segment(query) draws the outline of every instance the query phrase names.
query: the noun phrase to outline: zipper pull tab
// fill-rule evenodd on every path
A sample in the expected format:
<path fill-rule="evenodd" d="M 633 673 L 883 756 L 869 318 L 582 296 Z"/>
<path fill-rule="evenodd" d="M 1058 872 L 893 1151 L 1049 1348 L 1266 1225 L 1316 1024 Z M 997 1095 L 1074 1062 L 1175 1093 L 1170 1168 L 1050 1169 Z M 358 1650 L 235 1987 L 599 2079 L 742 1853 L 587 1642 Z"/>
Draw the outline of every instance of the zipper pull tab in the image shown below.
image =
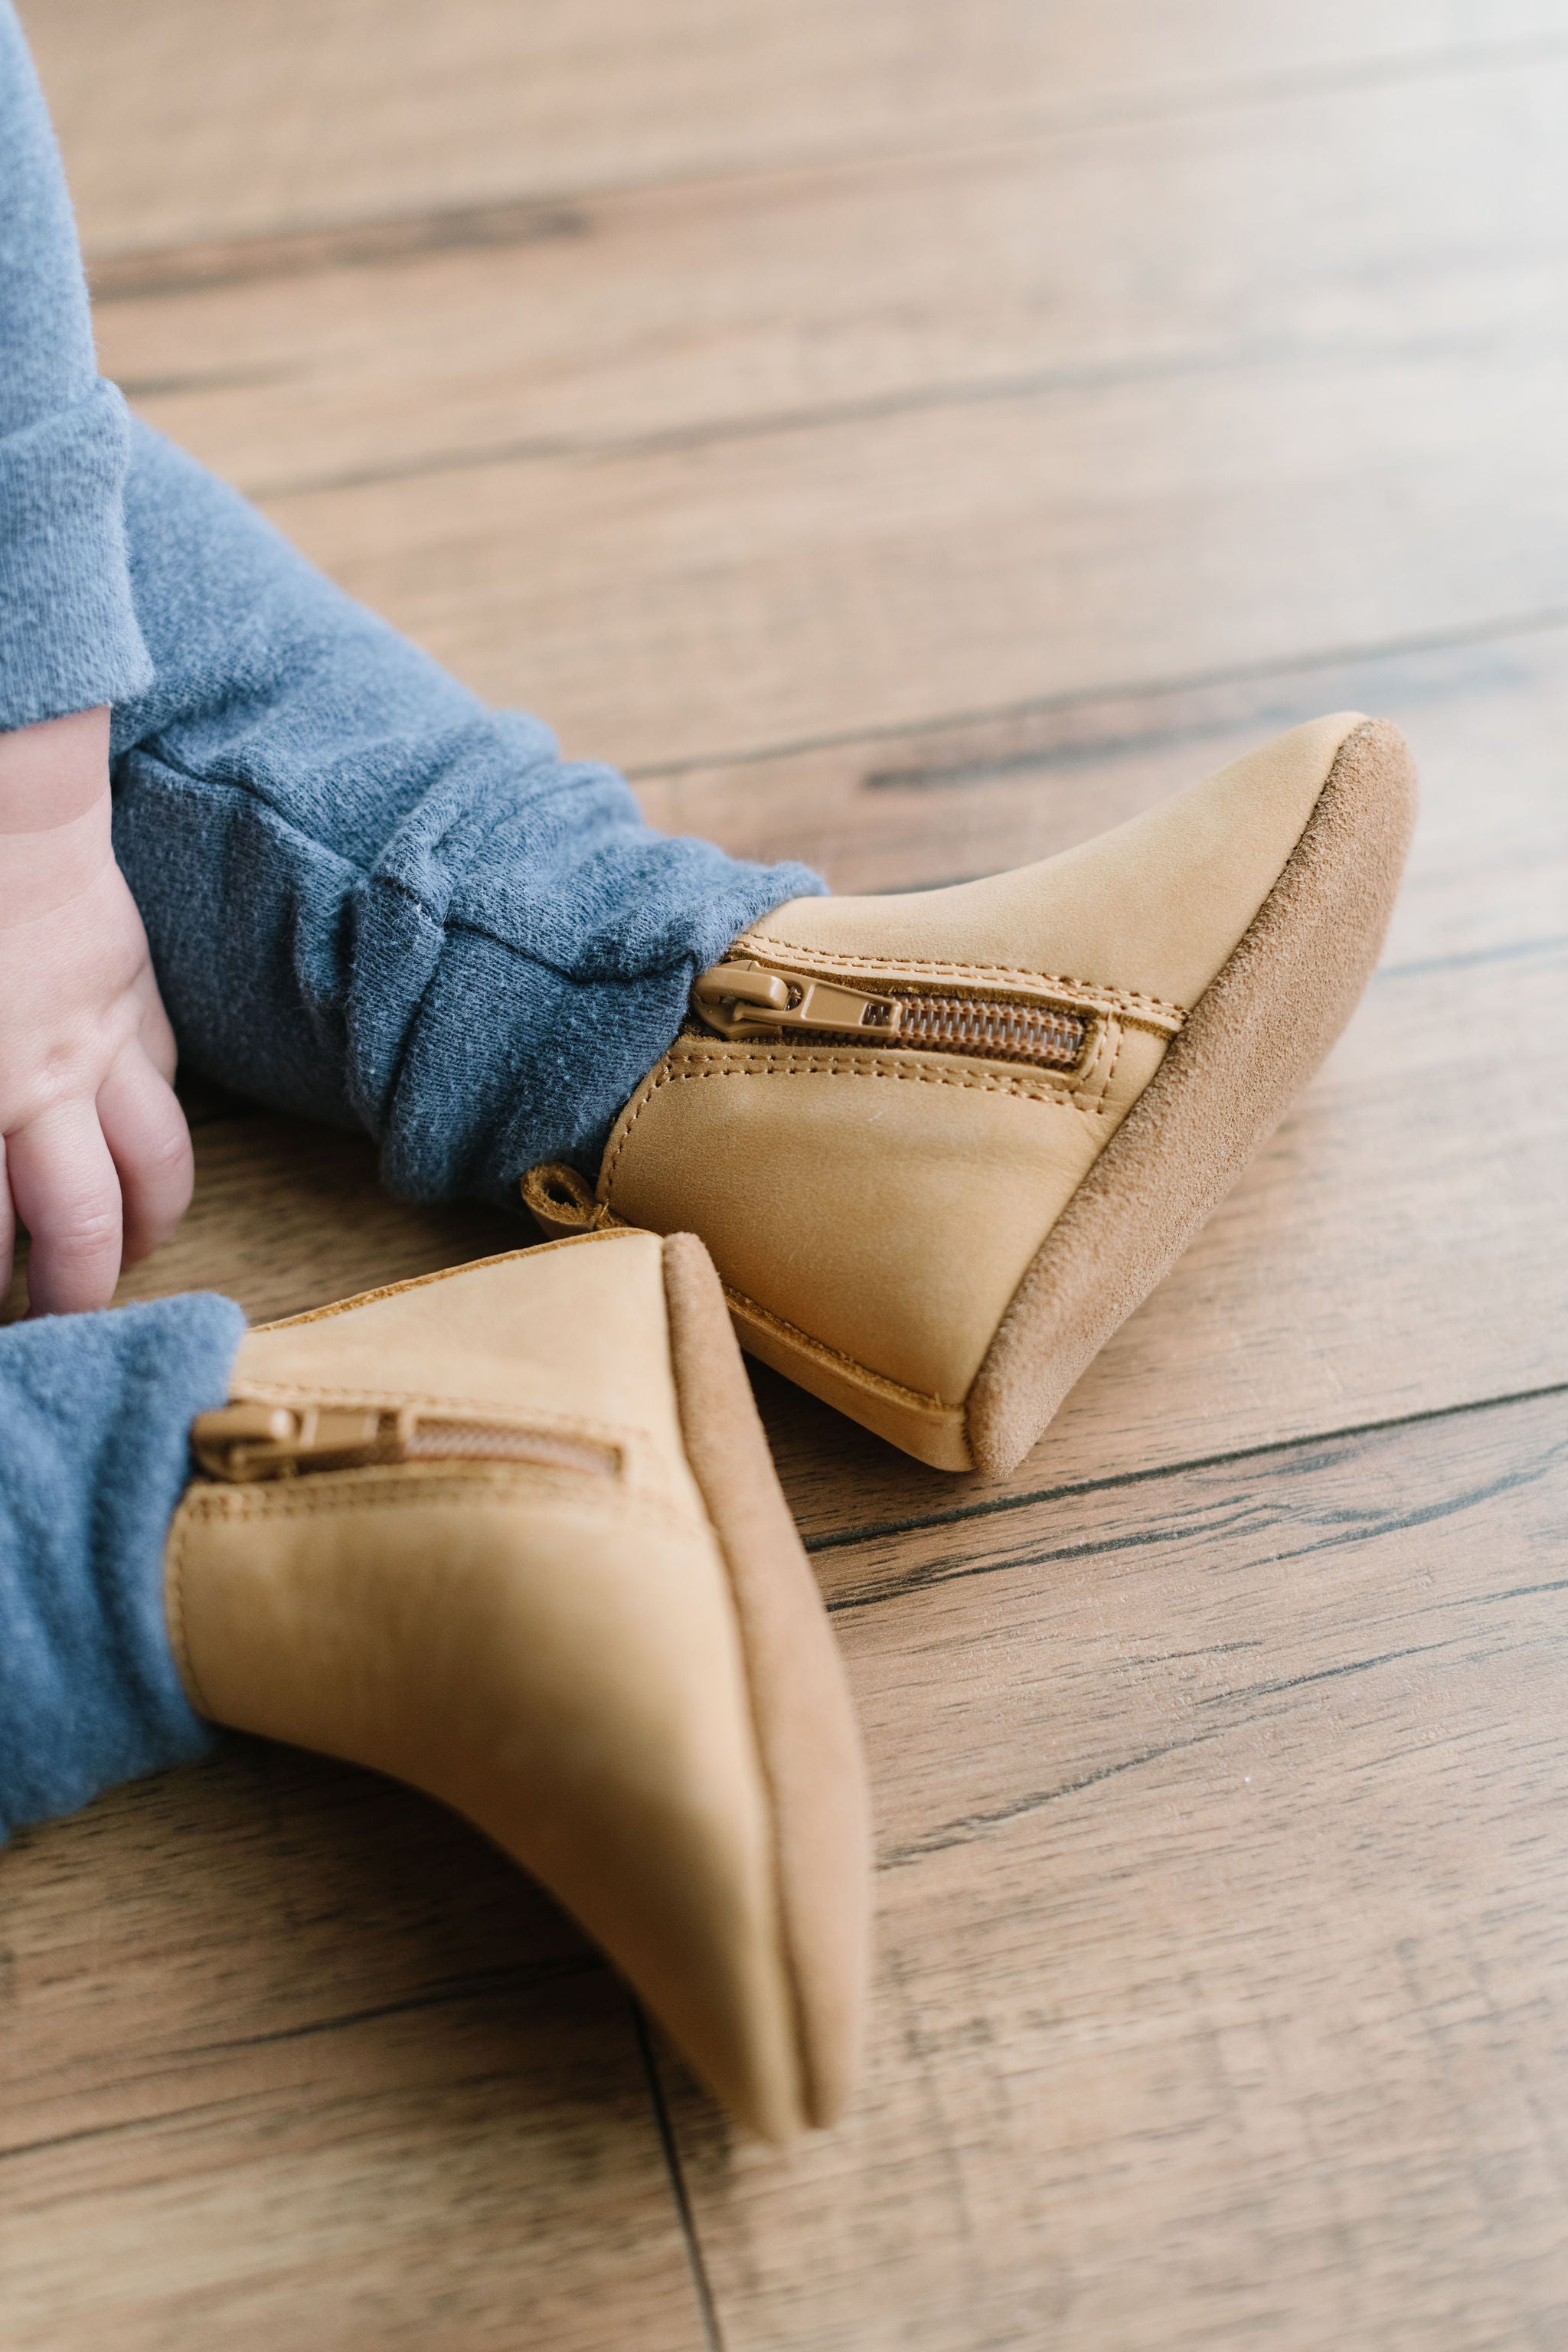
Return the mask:
<path fill-rule="evenodd" d="M 191 1446 L 200 1466 L 214 1477 L 238 1483 L 295 1475 L 303 1469 L 324 1466 L 349 1467 L 396 1456 L 396 1431 L 384 1438 L 382 1411 L 368 1407 L 329 1408 L 307 1405 L 297 1408 L 241 1403 L 228 1405 L 198 1416 L 191 1429 Z"/>
<path fill-rule="evenodd" d="M 835 982 L 780 972 L 753 962 L 722 962 L 698 977 L 691 993 L 692 1007 L 701 1021 L 718 1034 L 731 1041 L 775 1030 L 803 1030 L 837 1034 L 872 1034 L 882 1040 L 898 1034 L 904 1010 L 901 1000 L 866 993 Z"/>
<path fill-rule="evenodd" d="M 213 1477 L 230 1484 L 288 1479 L 320 1472 L 426 1463 L 510 1465 L 613 1478 L 623 1473 L 623 1447 L 610 1440 L 496 1413 L 458 1412 L 437 1404 L 279 1405 L 239 1402 L 201 1415 L 191 1426 L 191 1444 L 198 1465 Z"/>

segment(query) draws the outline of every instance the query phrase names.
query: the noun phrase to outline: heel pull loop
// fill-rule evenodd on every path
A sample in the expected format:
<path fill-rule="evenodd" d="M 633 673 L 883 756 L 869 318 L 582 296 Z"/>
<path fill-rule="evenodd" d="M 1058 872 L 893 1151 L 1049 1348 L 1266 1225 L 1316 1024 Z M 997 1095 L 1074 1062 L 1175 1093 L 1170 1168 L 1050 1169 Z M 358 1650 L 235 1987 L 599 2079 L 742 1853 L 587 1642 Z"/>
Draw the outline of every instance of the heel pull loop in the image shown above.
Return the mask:
<path fill-rule="evenodd" d="M 597 1201 L 582 1174 L 565 1163 L 545 1163 L 529 1170 L 520 1181 L 521 1202 L 549 1239 L 569 1237 L 597 1229 L 610 1222 L 608 1213 Z"/>

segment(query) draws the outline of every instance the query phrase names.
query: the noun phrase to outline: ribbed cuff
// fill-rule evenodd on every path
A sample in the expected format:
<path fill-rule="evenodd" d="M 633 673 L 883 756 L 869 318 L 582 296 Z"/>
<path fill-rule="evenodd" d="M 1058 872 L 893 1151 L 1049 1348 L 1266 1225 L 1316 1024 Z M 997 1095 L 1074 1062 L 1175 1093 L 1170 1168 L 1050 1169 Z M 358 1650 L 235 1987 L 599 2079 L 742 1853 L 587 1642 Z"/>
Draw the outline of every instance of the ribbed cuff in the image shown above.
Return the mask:
<path fill-rule="evenodd" d="M 100 378 L 85 399 L 0 441 L 0 732 L 144 693 L 153 681 L 153 669 L 133 609 L 121 499 L 130 437 L 126 407 L 117 388 Z"/>

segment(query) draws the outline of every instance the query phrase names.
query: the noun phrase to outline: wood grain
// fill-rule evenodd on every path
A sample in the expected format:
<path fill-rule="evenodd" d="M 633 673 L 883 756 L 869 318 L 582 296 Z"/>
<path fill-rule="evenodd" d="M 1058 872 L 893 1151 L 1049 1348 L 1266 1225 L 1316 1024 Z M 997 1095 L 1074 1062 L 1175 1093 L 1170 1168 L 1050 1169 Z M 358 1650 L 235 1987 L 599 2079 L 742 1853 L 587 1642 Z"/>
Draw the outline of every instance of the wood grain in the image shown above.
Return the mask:
<path fill-rule="evenodd" d="M 738 856 L 805 858 L 839 891 L 882 891 L 941 886 L 1049 856 L 1139 812 L 1281 730 L 1333 709 L 1362 709 L 1393 719 L 1415 745 L 1422 780 L 1417 837 L 1390 933 L 1388 961 L 1403 963 L 1562 935 L 1568 923 L 1563 869 L 1568 841 L 1560 747 L 1568 732 L 1568 629 L 1560 625 L 1515 633 L 1504 628 L 1384 652 L 1231 671 L 1209 678 L 1042 697 L 994 713 L 907 730 L 854 731 L 810 749 L 640 772 L 636 782 L 648 819 L 665 829 L 717 838 Z"/>
<path fill-rule="evenodd" d="M 838 1559 L 841 1631 L 867 1731 L 879 1805 L 881 1961 L 868 2088 L 839 2133 L 784 2158 L 735 2146 L 670 2072 L 687 2178 L 729 2351 L 1018 2345 L 1113 2352 L 1233 2346 L 1456 2352 L 1556 2343 L 1568 2313 L 1564 1855 L 1559 1689 L 1568 1633 L 1561 1535 L 1568 1503 L 1568 1402 L 1562 1398 L 1204 1470 L 860 1547 Z"/>
<path fill-rule="evenodd" d="M 540 461 L 565 451 L 752 432 L 777 419 L 993 399 L 1005 384 L 1096 391 L 1113 381 L 1452 344 L 1456 332 L 1552 341 L 1568 276 L 1568 158 L 1556 133 L 1568 91 L 1568 58 L 1516 60 L 1508 48 L 1487 71 L 1383 79 L 1351 91 L 1307 91 L 1288 107 L 1185 115 L 935 155 L 493 208 L 468 226 L 407 223 L 122 259 L 93 275 L 101 362 L 151 420 L 250 494 L 463 463 L 509 448 Z"/>
<path fill-rule="evenodd" d="M 1489 340 L 1444 355 L 1346 354 L 1094 389 L 1004 394 L 992 403 L 833 422 L 701 446 L 474 468 L 268 500 L 270 517 L 355 595 L 377 606 L 490 699 L 547 709 L 570 749 L 636 768 L 744 753 L 1031 700 L 1479 629 L 1568 605 L 1568 489 L 1553 460 L 1568 379 L 1559 352 L 1506 351 Z"/>
<path fill-rule="evenodd" d="M 268 2352 L 285 2331 L 326 2352 L 373 2346 L 512 2347 L 524 2340 L 594 2352 L 618 2339 L 697 2352 L 703 2336 L 625 1992 L 572 1926 L 500 1855 L 435 1805 L 375 1779 L 234 1738 L 216 1761 L 115 1793 L 71 1821 L 17 1837 L 0 1864 L 0 2332 L 9 2352 L 203 2352 L 217 2336 L 241 2352 Z"/>
<path fill-rule="evenodd" d="M 131 13 L 107 0 L 33 0 L 23 9 L 60 129 L 89 249 L 113 252 L 564 193 L 604 184 L 858 157 L 868 148 L 906 152 L 1051 123 L 1067 129 L 1110 115 L 1288 100 L 1320 77 L 1335 87 L 1400 69 L 1450 70 L 1512 41 L 1539 51 L 1565 31 L 1554 0 L 1450 0 L 1437 19 L 1422 0 L 1325 0 L 1310 11 L 1272 0 L 1068 0 L 1047 11 L 1022 0 L 973 0 L 963 9 L 930 10 L 916 0 L 804 0 L 785 12 L 753 0 L 669 0 L 655 15 L 624 0 L 535 0 L 521 28 L 512 0 L 452 0 L 437 11 L 408 0 L 233 0 L 219 12 L 196 0 L 163 0 Z"/>

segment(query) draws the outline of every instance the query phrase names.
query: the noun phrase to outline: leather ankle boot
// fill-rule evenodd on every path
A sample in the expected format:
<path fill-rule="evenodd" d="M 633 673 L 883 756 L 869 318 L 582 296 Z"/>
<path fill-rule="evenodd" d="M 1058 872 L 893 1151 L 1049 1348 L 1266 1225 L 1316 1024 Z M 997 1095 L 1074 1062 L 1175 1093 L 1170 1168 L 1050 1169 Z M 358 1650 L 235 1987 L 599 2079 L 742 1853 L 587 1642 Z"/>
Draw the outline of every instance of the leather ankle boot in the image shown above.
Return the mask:
<path fill-rule="evenodd" d="M 546 1232 L 630 1225 L 699 1233 L 713 1255 L 742 1344 L 763 1360 L 927 1464 L 1001 1474 L 1017 1465 L 1089 1360 L 1184 1249 L 1342 1030 L 1376 961 L 1415 814 L 1414 772 L 1394 729 L 1342 713 L 1297 729 L 1117 829 L 1043 864 L 925 894 L 795 900 L 762 919 L 695 986 L 688 1027 L 633 1097 L 611 1135 L 594 1191 L 569 1167 L 531 1170 L 522 1195 Z"/>
<path fill-rule="evenodd" d="M 833 2120 L 852 2084 L 866 1967 L 868 1873 L 865 1779 L 846 1685 L 815 1584 L 773 1471 L 716 1277 L 699 1242 L 623 1232 L 521 1253 L 400 1285 L 249 1333 L 239 1349 L 227 1405 L 194 1425 L 195 1478 L 174 1519 L 166 1556 L 166 1604 L 175 1654 L 194 1706 L 212 1719 L 395 1774 L 453 1805 L 545 1884 L 607 1951 L 709 2083 L 749 2126 L 775 2141 Z"/>

